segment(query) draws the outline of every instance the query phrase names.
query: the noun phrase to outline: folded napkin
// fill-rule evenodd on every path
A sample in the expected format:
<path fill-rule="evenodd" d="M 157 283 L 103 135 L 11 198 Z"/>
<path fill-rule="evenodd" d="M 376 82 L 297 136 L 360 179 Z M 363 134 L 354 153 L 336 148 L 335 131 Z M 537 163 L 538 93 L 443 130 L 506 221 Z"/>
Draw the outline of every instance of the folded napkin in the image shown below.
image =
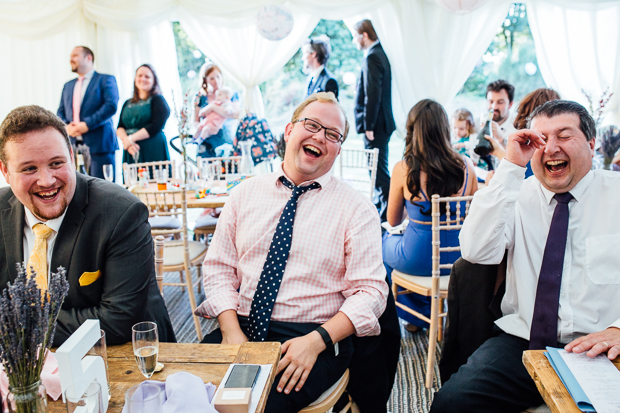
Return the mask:
<path fill-rule="evenodd" d="M 212 383 L 205 384 L 202 379 L 192 374 L 185 372 L 180 372 L 168 376 L 165 382 L 151 380 L 147 380 L 141 383 L 140 386 L 147 384 L 155 385 L 161 388 L 162 392 L 160 395 L 162 406 L 162 413 L 192 413 L 196 412 L 209 413 L 218 413 L 211 404 L 216 388 Z M 138 389 L 134 394 L 132 400 L 139 400 L 144 394 Z M 128 413 L 128 408 L 125 404 L 121 413 Z"/>
<path fill-rule="evenodd" d="M 41 374 L 42 384 L 45 386 L 47 394 L 54 400 L 58 399 L 62 393 L 57 360 L 52 352 L 48 351 L 44 365 Z M 4 368 L 0 363 L 0 392 L 6 409 L 6 397 L 8 393 L 9 382 Z"/>

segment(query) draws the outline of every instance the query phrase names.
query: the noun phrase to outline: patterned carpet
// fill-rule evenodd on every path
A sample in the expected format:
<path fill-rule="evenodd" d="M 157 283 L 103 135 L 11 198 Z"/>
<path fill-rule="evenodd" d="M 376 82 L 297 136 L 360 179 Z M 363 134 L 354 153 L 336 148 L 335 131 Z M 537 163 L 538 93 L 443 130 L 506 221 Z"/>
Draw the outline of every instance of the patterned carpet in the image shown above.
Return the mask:
<path fill-rule="evenodd" d="M 428 344 L 426 330 L 410 333 L 401 326 L 402 342 L 397 375 L 390 402 L 388 404 L 388 410 L 393 413 L 425 413 L 429 411 L 434 392 L 438 390 L 437 378 L 439 373 L 437 366 L 435 368 L 435 388 L 428 390 L 424 385 L 426 370 L 426 359 Z M 198 342 L 191 314 L 188 294 L 179 287 L 165 286 L 164 291 L 165 301 L 179 342 L 189 343 Z M 201 322 L 203 335 L 215 328 L 215 323 L 204 319 Z M 165 282 L 179 282 L 179 273 L 166 273 Z M 196 302 L 201 303 L 204 299 L 204 294 L 196 292 Z M 196 282 L 196 272 L 193 268 L 193 278 Z M 438 357 L 440 350 L 438 346 Z"/>

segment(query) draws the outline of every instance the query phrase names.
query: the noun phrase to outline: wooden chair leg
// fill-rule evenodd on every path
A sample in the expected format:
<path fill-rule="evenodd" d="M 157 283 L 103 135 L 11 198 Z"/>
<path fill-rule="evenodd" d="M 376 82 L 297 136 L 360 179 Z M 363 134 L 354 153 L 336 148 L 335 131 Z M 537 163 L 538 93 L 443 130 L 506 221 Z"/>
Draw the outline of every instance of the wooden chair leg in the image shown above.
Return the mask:
<path fill-rule="evenodd" d="M 187 271 L 186 278 L 186 284 L 188 291 L 188 293 L 192 315 L 196 330 L 199 342 L 203 339 L 201 328 L 200 321 L 199 317 L 193 314 L 193 310 L 197 307 L 192 283 L 191 270 L 188 265 L 185 270 Z"/>
<path fill-rule="evenodd" d="M 183 271 L 179 271 L 180 282 L 183 283 L 185 282 L 183 275 Z M 183 292 L 185 288 L 185 287 L 181 286 Z"/>
<path fill-rule="evenodd" d="M 443 341 L 443 337 L 444 325 L 445 317 L 439 317 L 438 320 L 438 330 L 437 339 L 438 343 Z M 444 301 L 446 301 L 442 298 L 439 298 L 438 313 L 440 314 L 444 312 Z"/>
<path fill-rule="evenodd" d="M 202 266 L 203 265 L 199 264 L 196 266 L 197 270 L 197 274 L 198 286 L 197 284 L 198 293 L 201 293 L 202 291 L 202 271 L 201 273 Z"/>
<path fill-rule="evenodd" d="M 438 331 L 438 315 L 439 297 L 433 296 L 431 303 L 431 313 L 430 317 L 431 321 L 429 329 L 429 343 L 427 363 L 426 382 L 425 384 L 428 389 L 432 388 L 433 382 L 436 357 L 437 329 Z"/>

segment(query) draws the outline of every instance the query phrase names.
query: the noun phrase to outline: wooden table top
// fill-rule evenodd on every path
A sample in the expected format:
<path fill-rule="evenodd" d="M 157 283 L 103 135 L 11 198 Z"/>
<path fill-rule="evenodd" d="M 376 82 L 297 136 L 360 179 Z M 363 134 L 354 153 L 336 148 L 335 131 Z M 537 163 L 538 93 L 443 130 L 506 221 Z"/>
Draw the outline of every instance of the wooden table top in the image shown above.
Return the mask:
<path fill-rule="evenodd" d="M 530 375 L 534 381 L 541 395 L 553 413 L 580 413 L 581 411 L 577 406 L 546 357 L 543 350 L 528 350 L 523 353 L 523 362 Z M 613 362 L 616 367 L 620 370 L 620 357 L 617 357 Z"/>
<path fill-rule="evenodd" d="M 187 208 L 214 208 L 223 207 L 228 199 L 228 195 L 208 195 L 201 199 L 196 198 L 195 191 L 187 191 L 186 199 L 187 199 Z M 158 190 L 156 183 L 150 183 L 148 188 L 145 189 L 139 186 L 131 187 L 130 191 L 135 194 L 143 192 L 152 192 Z M 226 184 L 222 182 L 223 183 L 214 183 L 214 185 L 221 186 Z M 169 183 L 169 189 L 173 188 Z"/>
<path fill-rule="evenodd" d="M 205 383 L 210 382 L 218 386 L 231 363 L 256 364 L 273 364 L 273 368 L 258 405 L 257 412 L 263 412 L 269 392 L 275 377 L 276 367 L 281 355 L 281 343 L 273 342 L 260 342 L 252 343 L 248 342 L 241 345 L 160 343 L 158 361 L 166 365 L 161 372 L 153 374 L 151 380 L 164 381 L 169 375 L 180 372 L 189 372 L 201 378 Z M 128 343 L 120 346 L 109 346 L 107 349 L 109 376 L 111 387 L 111 399 L 109 404 L 108 413 L 120 413 L 124 404 L 125 393 L 129 388 L 146 380 L 138 369 L 133 353 L 132 344 Z M 61 398 L 57 401 L 51 401 L 48 405 L 49 413 L 66 413 L 66 408 Z"/>

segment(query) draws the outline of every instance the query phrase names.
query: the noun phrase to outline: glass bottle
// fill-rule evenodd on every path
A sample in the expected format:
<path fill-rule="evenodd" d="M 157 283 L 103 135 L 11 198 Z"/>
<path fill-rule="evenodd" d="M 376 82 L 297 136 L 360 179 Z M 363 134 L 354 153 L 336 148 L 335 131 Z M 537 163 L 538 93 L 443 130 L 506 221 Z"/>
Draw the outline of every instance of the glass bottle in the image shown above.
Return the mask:
<path fill-rule="evenodd" d="M 489 155 L 493 148 L 492 143 L 484 137 L 487 135 L 493 139 L 492 123 L 493 115 L 493 109 L 490 109 L 488 113 L 488 118 L 484 126 L 478 135 L 478 141 L 476 146 L 473 151 L 481 157 Z"/>
<path fill-rule="evenodd" d="M 254 167 L 254 163 L 251 154 L 251 149 L 254 142 L 253 140 L 249 140 L 245 141 L 237 142 L 241 148 L 241 158 L 239 166 L 239 174 L 244 175 L 249 175 L 253 174 Z"/>
<path fill-rule="evenodd" d="M 9 392 L 7 396 L 8 411 L 11 413 L 48 413 L 46 389 L 40 380 L 30 385 L 23 387 L 13 387 L 9 386 Z"/>

